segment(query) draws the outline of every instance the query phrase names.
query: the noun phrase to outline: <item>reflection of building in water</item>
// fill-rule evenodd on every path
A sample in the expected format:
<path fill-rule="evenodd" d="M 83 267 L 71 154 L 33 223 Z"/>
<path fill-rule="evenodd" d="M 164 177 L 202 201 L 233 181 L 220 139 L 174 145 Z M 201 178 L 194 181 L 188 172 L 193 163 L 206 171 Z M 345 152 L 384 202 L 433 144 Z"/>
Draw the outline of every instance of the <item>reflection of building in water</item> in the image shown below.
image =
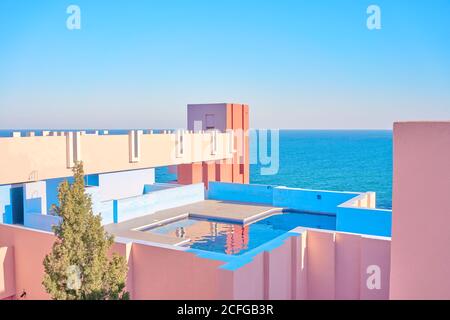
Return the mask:
<path fill-rule="evenodd" d="M 178 227 L 164 234 L 178 238 L 189 239 L 193 242 L 210 237 L 218 237 L 223 236 L 225 240 L 224 243 L 224 249 L 226 254 L 236 254 L 248 248 L 249 238 L 249 230 L 248 226 L 243 226 L 235 224 L 229 224 L 198 220 L 191 224 Z"/>
<path fill-rule="evenodd" d="M 249 226 L 234 225 L 230 225 L 232 231 L 227 233 L 227 238 L 225 250 L 226 254 L 236 254 L 243 250 L 248 249 L 249 237 Z"/>
<path fill-rule="evenodd" d="M 176 227 L 175 233 L 176 237 L 181 238 L 185 238 L 185 236 L 186 232 L 184 227 L 178 227 L 177 229 Z"/>
<path fill-rule="evenodd" d="M 188 238 L 193 241 L 202 239 L 206 237 L 211 236 L 215 237 L 225 233 L 229 231 L 230 225 L 226 224 L 207 221 L 198 220 L 191 224 L 178 227 L 175 229 L 164 234 L 166 235 L 181 238 Z"/>

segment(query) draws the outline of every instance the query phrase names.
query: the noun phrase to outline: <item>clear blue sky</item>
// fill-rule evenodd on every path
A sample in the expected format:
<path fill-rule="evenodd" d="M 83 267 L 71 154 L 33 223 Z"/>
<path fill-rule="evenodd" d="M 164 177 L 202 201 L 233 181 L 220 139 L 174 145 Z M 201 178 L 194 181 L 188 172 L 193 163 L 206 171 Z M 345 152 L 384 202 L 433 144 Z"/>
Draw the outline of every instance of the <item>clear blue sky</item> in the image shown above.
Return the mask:
<path fill-rule="evenodd" d="M 450 0 L 292 0 L 160 0 L 154 1 L 94 0 L 0 0 L 0 128 L 150 128 L 181 127 L 185 125 L 185 104 L 190 103 L 217 102 L 238 102 L 251 104 L 251 127 L 282 128 L 391 128 L 393 120 L 450 119 Z M 381 6 L 381 30 L 368 30 L 366 26 L 366 9 L 371 3 Z M 66 7 L 76 3 L 81 9 L 81 30 L 67 30 L 66 25 Z"/>

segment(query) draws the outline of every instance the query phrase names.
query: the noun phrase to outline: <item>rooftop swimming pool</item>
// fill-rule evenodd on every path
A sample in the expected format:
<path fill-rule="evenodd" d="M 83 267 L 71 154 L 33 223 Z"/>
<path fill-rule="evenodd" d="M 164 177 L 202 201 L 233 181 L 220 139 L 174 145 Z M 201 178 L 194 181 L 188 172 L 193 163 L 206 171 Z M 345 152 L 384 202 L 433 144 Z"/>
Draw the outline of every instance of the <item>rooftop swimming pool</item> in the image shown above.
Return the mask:
<path fill-rule="evenodd" d="M 183 245 L 191 248 L 230 255 L 238 255 L 243 254 L 299 226 L 312 228 L 332 230 L 336 230 L 336 217 L 333 215 L 317 214 L 300 212 L 284 212 L 271 215 L 255 222 L 246 225 L 230 222 L 192 218 L 187 218 L 154 227 L 148 228 L 142 231 L 163 235 L 171 236 L 188 240 Z"/>

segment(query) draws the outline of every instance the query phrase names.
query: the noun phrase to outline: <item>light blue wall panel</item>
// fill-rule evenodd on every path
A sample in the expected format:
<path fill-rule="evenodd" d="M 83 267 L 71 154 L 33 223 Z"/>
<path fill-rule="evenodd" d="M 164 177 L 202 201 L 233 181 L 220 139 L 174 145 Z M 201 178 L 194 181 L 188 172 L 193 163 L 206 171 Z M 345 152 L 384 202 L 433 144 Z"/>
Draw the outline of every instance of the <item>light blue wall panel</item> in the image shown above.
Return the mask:
<path fill-rule="evenodd" d="M 12 223 L 12 217 L 13 213 L 11 199 L 11 185 L 1 185 L 0 188 L 0 223 Z"/>
<path fill-rule="evenodd" d="M 245 184 L 228 183 L 216 182 L 209 182 L 208 199 L 230 201 L 257 203 L 272 205 L 273 201 L 273 191 L 274 187 L 267 185 Z"/>
<path fill-rule="evenodd" d="M 358 208 L 344 207 L 339 207 L 338 210 L 336 222 L 336 230 L 340 231 L 373 235 L 391 237 L 392 217 L 392 210 Z"/>
<path fill-rule="evenodd" d="M 144 195 L 117 200 L 117 221 L 119 222 L 150 214 L 158 211 L 186 205 L 204 200 L 204 188 L 202 183 L 198 184 L 189 185 L 155 191 Z"/>
<path fill-rule="evenodd" d="M 45 215 L 33 213 L 28 213 L 24 215 L 24 224 L 26 227 L 51 232 L 54 225 L 58 225 L 60 223 L 61 219 L 60 217 L 52 215 Z"/>
<path fill-rule="evenodd" d="M 101 200 L 103 201 L 116 199 L 120 199 L 142 195 L 144 192 L 144 186 L 147 184 L 153 184 L 155 181 L 155 176 L 154 169 L 150 169 L 134 170 L 128 171 L 100 174 L 98 183 L 101 190 Z"/>
<path fill-rule="evenodd" d="M 337 210 L 337 206 L 359 195 L 359 193 L 341 192 L 326 191 L 279 187 L 275 187 L 273 193 L 273 205 L 277 207 L 281 207 L 304 211 L 328 213 L 336 214 Z"/>

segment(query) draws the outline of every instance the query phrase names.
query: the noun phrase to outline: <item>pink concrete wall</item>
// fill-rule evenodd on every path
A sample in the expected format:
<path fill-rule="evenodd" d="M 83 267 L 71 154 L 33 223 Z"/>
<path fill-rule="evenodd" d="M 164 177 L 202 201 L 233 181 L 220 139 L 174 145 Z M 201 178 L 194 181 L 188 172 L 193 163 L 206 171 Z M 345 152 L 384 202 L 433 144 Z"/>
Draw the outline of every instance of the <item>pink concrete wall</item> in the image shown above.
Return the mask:
<path fill-rule="evenodd" d="M 305 232 L 295 237 L 291 237 L 291 241 L 292 267 L 292 299 L 303 300 L 308 299 L 308 283 L 307 260 L 307 233 Z"/>
<path fill-rule="evenodd" d="M 336 246 L 336 265 L 335 265 L 337 277 L 336 278 L 336 299 L 347 299 L 351 300 L 360 298 L 360 290 L 361 254 L 360 237 L 348 234 L 336 234 L 335 242 Z"/>
<path fill-rule="evenodd" d="M 373 238 L 362 236 L 360 239 L 360 248 L 361 268 L 360 273 L 361 277 L 360 282 L 360 299 L 373 300 L 388 299 L 390 291 L 390 268 L 391 262 L 390 258 L 391 252 L 391 245 L 390 241 L 380 240 Z M 370 274 L 367 273 L 369 266 L 375 266 L 379 267 L 381 274 L 381 289 L 370 289 L 367 285 L 367 281 Z"/>
<path fill-rule="evenodd" d="M 43 260 L 46 254 L 50 251 L 55 238 L 51 234 L 13 226 L 0 224 L 0 246 L 10 246 L 14 248 L 14 269 L 16 296 L 20 296 L 24 290 L 26 293 L 26 299 L 48 299 L 49 297 L 42 286 L 42 282 L 44 273 Z"/>
<path fill-rule="evenodd" d="M 292 243 L 290 239 L 281 246 L 270 251 L 264 253 L 265 259 L 265 266 L 267 269 L 265 272 L 266 276 L 265 280 L 266 284 L 265 289 L 265 298 L 271 300 L 281 300 L 292 299 L 292 293 L 293 291 L 292 286 L 296 284 L 292 280 L 292 263 L 293 257 L 291 249 Z M 294 253 L 296 256 L 297 252 Z"/>
<path fill-rule="evenodd" d="M 15 295 L 16 291 L 15 286 L 14 257 L 13 247 L 0 247 L 0 300 L 5 299 L 11 296 Z"/>
<path fill-rule="evenodd" d="M 307 254 L 308 290 L 307 295 L 308 299 L 388 299 L 390 284 L 390 240 L 386 238 L 368 237 L 355 234 L 337 233 L 322 231 L 307 231 Z M 381 271 L 381 288 L 368 288 L 367 280 L 371 274 L 366 273 L 369 266 L 378 266 Z"/>
<path fill-rule="evenodd" d="M 229 271 L 233 274 L 233 299 L 256 300 L 262 300 L 266 297 L 264 296 L 265 290 L 265 277 L 264 268 L 265 258 L 263 254 L 254 257 L 253 261 L 233 272 Z"/>
<path fill-rule="evenodd" d="M 450 134 L 450 122 L 406 122 L 394 124 L 394 166 L 393 189 L 393 211 L 391 269 L 391 299 L 450 299 L 450 278 L 448 274 L 450 263 Z"/>
<path fill-rule="evenodd" d="M 133 264 L 133 260 L 132 249 L 133 243 L 131 242 L 115 242 L 112 247 L 111 253 L 116 253 L 124 257 L 125 257 L 127 264 L 128 269 L 126 286 L 125 290 L 130 293 L 130 298 L 133 299 L 133 287 L 134 281 Z"/>
<path fill-rule="evenodd" d="M 233 276 L 233 299 L 249 299 L 253 300 L 272 299 L 307 299 L 306 250 L 306 233 L 286 239 L 282 245 L 272 250 L 263 252 L 253 258 L 253 260 L 242 267 L 232 272 Z"/>
<path fill-rule="evenodd" d="M 201 258 L 191 252 L 123 241 L 119 239 L 113 246 L 114 251 L 126 257 L 129 269 L 127 287 L 133 299 L 336 299 L 388 299 L 389 292 L 390 241 L 387 239 L 366 237 L 358 235 L 308 230 L 284 240 L 282 244 L 268 251 L 262 252 L 254 257 L 247 264 L 233 271 L 221 268 L 225 262 Z M 8 225 L 0 225 L 0 247 L 14 247 L 14 263 L 8 262 L 7 271 L 9 277 L 14 276 L 15 292 L 19 296 L 25 289 L 28 299 L 49 299 L 42 285 L 44 271 L 42 263 L 45 256 L 50 251 L 55 238 L 51 234 Z M 368 265 L 379 265 L 382 271 L 381 290 L 371 290 L 366 287 Z"/>
<path fill-rule="evenodd" d="M 140 244 L 135 243 L 132 250 L 133 260 L 133 273 L 134 279 L 132 295 L 134 299 L 232 299 L 232 282 L 231 274 L 225 270 L 219 269 L 219 266 L 224 262 L 199 258 L 195 254 L 183 251 L 173 250 Z"/>
<path fill-rule="evenodd" d="M 234 272 L 234 298 L 252 299 L 389 299 L 390 240 L 386 238 L 366 237 L 361 235 L 309 230 L 286 240 L 281 246 L 258 255 L 252 262 Z M 366 267 L 374 265 L 379 266 L 381 273 L 381 287 L 370 289 L 367 285 L 368 274 Z"/>
<path fill-rule="evenodd" d="M 307 262 L 308 284 L 308 299 L 335 299 L 335 249 L 334 234 L 325 232 L 313 232 L 308 232 L 307 239 Z"/>

